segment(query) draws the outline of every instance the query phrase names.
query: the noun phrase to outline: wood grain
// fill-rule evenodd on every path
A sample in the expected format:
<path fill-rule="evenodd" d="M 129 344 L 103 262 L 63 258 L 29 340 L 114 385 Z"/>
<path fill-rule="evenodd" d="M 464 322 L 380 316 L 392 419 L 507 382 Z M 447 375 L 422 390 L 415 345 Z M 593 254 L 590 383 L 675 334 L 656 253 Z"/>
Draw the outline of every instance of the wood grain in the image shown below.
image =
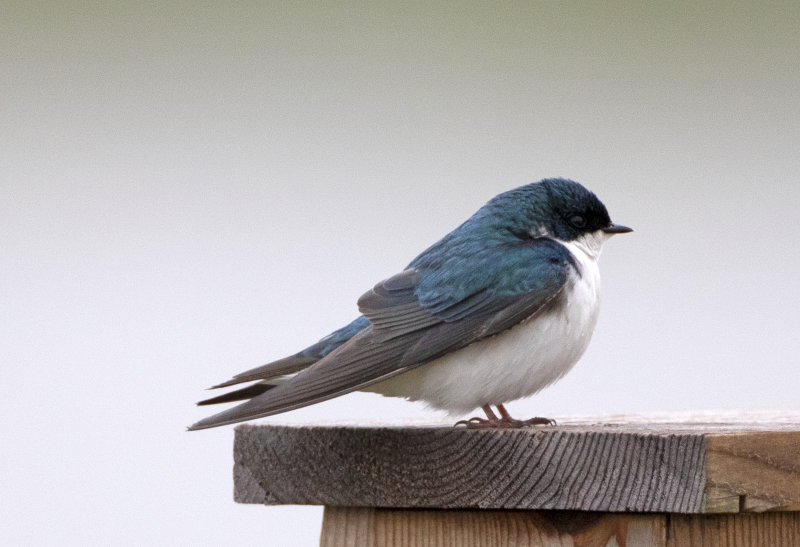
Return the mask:
<path fill-rule="evenodd" d="M 271 504 L 307 504 L 356 507 L 520 509 L 546 509 L 621 512 L 708 513 L 800 509 L 800 426 L 789 424 L 620 424 L 583 424 L 520 430 L 469 430 L 446 427 L 301 427 L 244 425 L 236 428 L 234 477 L 236 502 Z"/>
<path fill-rule="evenodd" d="M 326 507 L 320 545 L 324 547 L 396 546 L 401 547 L 423 546 L 442 547 L 474 546 L 481 547 L 532 546 L 591 547 L 608 545 L 662 547 L 666 545 L 666 517 L 661 515 L 481 510 L 404 510 Z"/>
<path fill-rule="evenodd" d="M 670 515 L 667 524 L 667 547 L 797 547 L 800 543 L 800 513 L 777 512 L 775 513 L 716 515 Z"/>

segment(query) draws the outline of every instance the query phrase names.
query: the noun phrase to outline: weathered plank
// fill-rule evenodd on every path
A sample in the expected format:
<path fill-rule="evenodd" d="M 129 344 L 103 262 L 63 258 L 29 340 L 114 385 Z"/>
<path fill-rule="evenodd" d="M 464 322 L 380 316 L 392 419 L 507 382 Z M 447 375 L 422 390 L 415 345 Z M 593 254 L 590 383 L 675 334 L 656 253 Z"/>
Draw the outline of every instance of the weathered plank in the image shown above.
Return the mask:
<path fill-rule="evenodd" d="M 328 505 L 362 507 L 537 509 L 703 513 L 775 510 L 800 509 L 800 426 L 788 424 L 625 424 L 594 425 L 580 424 L 520 430 L 470 430 L 447 427 L 332 427 L 238 426 L 235 434 L 235 499 L 243 503 Z"/>
<path fill-rule="evenodd" d="M 656 434 L 626 431 L 545 429 L 531 430 L 469 430 L 448 428 L 308 428 L 241 426 L 236 430 L 235 498 L 238 502 L 276 504 L 282 503 L 349 506 L 392 507 L 568 509 L 602 511 L 698 512 L 703 500 L 705 443 L 702 434 Z"/>
<path fill-rule="evenodd" d="M 535 546 L 560 547 L 629 546 L 666 547 L 666 516 L 661 514 L 607 514 L 601 513 L 480 510 L 463 510 L 457 511 L 326 507 L 320 543 L 321 547 L 337 547 L 386 546 L 409 547 L 413 546 L 452 547 L 466 545 L 478 547 Z"/>
<path fill-rule="evenodd" d="M 417 428 L 241 426 L 236 429 L 235 456 L 235 498 L 239 502 L 276 504 L 283 503 L 383 507 L 562 509 L 605 511 L 645 511 L 691 513 L 797 509 L 800 498 L 800 427 L 789 424 L 709 425 L 687 424 L 629 424 L 574 425 L 524 430 L 469 430 L 440 427 Z"/>

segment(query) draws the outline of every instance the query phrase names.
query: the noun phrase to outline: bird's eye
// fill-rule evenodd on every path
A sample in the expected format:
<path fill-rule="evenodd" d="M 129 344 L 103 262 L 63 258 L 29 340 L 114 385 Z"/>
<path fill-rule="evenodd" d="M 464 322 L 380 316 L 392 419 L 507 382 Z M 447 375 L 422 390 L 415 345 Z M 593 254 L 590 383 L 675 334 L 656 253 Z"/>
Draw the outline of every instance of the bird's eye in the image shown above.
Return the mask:
<path fill-rule="evenodd" d="M 578 228 L 582 228 L 586 226 L 586 220 L 584 216 L 576 214 L 570 217 L 569 221 L 574 227 Z"/>

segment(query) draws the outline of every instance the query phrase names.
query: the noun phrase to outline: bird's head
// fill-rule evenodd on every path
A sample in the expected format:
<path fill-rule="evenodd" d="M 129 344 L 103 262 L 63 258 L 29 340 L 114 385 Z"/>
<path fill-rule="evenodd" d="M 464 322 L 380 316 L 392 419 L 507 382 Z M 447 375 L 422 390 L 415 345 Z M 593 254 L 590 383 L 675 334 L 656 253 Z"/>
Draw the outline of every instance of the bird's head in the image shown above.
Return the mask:
<path fill-rule="evenodd" d="M 526 185 L 506 192 L 495 197 L 484 208 L 483 222 L 490 222 L 495 230 L 502 230 L 518 238 L 529 238 L 546 237 L 565 242 L 570 242 L 589 238 L 596 239 L 600 243 L 612 235 L 632 231 L 629 227 L 613 224 L 606 208 L 596 195 L 577 182 L 565 179 L 553 178 Z"/>

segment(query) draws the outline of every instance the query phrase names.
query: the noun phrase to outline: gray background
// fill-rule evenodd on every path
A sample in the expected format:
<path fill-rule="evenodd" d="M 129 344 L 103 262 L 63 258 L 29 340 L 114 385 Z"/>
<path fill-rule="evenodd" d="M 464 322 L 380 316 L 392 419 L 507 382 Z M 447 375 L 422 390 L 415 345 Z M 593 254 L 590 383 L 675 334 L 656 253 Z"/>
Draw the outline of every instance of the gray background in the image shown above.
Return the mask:
<path fill-rule="evenodd" d="M 3 442 L 0 482 L 0 535 L 7 543 L 312 545 L 318 537 L 321 508 L 235 506 L 231 497 L 231 427 L 189 434 L 182 429 L 209 412 L 192 406 L 206 387 L 244 369 L 294 352 L 355 317 L 358 295 L 392 274 L 500 191 L 548 176 L 566 176 L 584 182 L 604 200 L 616 221 L 637 229 L 608 243 L 602 258 L 604 307 L 594 339 L 582 361 L 564 380 L 534 398 L 510 404 L 513 414 L 554 416 L 680 410 L 798 408 L 797 309 L 800 104 L 800 3 L 781 3 L 463 3 L 262 3 L 3 4 L 0 20 L 0 287 Z M 357 393 L 267 421 L 442 419 L 421 406 Z"/>

